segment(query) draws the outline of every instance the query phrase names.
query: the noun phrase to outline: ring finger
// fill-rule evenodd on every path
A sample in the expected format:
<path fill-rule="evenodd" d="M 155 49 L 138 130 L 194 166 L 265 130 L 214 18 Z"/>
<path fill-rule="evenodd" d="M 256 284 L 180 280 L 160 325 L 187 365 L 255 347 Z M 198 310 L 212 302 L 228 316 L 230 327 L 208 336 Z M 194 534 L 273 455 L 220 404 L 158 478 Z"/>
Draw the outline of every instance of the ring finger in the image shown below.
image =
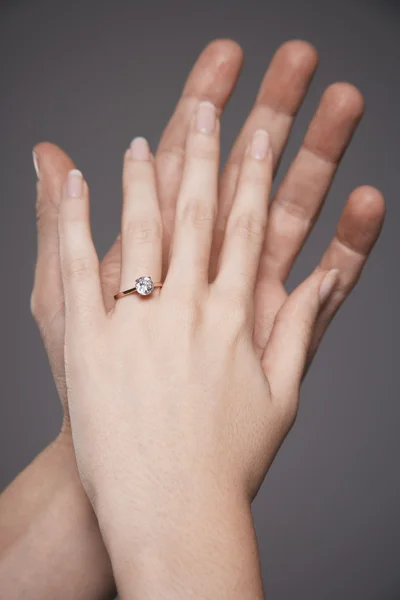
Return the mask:
<path fill-rule="evenodd" d="M 139 137 L 134 139 L 125 156 L 123 179 L 123 207 L 121 231 L 122 237 L 122 262 L 120 287 L 122 291 L 133 288 L 138 277 L 145 276 L 150 276 L 154 282 L 159 282 L 161 275 L 162 249 L 162 229 L 160 211 L 158 203 L 154 161 L 147 142 L 144 138 Z"/>

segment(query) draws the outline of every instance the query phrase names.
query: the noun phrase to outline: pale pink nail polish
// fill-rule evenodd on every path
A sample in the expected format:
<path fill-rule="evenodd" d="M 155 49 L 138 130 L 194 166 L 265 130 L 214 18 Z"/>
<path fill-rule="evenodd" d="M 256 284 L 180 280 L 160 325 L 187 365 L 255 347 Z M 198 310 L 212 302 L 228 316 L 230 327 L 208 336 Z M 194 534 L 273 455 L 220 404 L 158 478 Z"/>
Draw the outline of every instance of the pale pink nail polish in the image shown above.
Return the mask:
<path fill-rule="evenodd" d="M 133 159 L 140 161 L 144 161 L 149 160 L 150 154 L 149 145 L 147 141 L 144 137 L 135 137 L 131 143 L 131 155 Z"/>
<path fill-rule="evenodd" d="M 251 143 L 251 155 L 255 158 L 261 160 L 265 158 L 267 154 L 269 146 L 269 136 L 267 131 L 263 129 L 258 129 L 253 135 Z"/>
<path fill-rule="evenodd" d="M 74 169 L 69 172 L 67 180 L 67 195 L 72 198 L 81 197 L 83 192 L 83 178 L 82 173 L 78 170 Z"/>
<path fill-rule="evenodd" d="M 211 102 L 205 101 L 199 104 L 197 112 L 196 121 L 196 126 L 197 130 L 206 134 L 210 134 L 214 131 L 216 124 L 216 108 Z"/>
<path fill-rule="evenodd" d="M 34 151 L 32 151 L 32 153 L 33 163 L 37 178 L 39 179 L 40 175 L 39 166 L 39 162 L 37 153 Z"/>
<path fill-rule="evenodd" d="M 325 276 L 320 286 L 319 293 L 321 303 L 324 303 L 330 295 L 334 289 L 339 277 L 339 269 L 331 269 Z"/>

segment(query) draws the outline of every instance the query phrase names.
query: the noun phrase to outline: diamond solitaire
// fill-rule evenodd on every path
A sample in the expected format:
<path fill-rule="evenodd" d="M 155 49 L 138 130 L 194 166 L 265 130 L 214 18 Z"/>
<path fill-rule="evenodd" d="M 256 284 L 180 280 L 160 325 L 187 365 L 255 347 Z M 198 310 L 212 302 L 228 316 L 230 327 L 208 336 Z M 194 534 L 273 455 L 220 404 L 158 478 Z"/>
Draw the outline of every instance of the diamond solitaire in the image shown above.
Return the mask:
<path fill-rule="evenodd" d="M 146 296 L 152 293 L 154 289 L 154 284 L 152 278 L 149 276 L 142 276 L 137 279 L 135 283 L 135 288 L 137 293 L 143 296 Z"/>
<path fill-rule="evenodd" d="M 134 287 L 120 292 L 114 295 L 114 299 L 118 300 L 122 298 L 136 293 L 142 296 L 147 296 L 151 294 L 155 288 L 161 288 L 163 284 L 162 282 L 154 282 L 150 276 L 143 276 L 136 279 Z"/>

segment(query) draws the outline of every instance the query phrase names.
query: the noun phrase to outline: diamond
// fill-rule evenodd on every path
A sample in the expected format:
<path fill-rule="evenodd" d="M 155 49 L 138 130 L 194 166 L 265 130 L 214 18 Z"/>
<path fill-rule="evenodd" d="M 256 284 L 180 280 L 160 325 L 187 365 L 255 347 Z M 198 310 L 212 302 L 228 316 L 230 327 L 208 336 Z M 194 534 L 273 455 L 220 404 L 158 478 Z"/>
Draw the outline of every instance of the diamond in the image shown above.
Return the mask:
<path fill-rule="evenodd" d="M 135 283 L 135 288 L 138 294 L 145 296 L 151 294 L 151 293 L 154 289 L 154 284 L 151 277 L 147 276 L 143 276 L 138 278 Z"/>

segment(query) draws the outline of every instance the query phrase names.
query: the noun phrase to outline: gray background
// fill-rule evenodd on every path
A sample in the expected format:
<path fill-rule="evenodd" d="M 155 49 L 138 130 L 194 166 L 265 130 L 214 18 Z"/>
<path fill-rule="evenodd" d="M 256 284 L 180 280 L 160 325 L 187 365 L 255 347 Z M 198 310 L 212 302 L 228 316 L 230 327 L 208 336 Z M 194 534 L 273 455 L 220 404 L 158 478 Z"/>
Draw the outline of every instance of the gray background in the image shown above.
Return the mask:
<path fill-rule="evenodd" d="M 177 99 L 187 73 L 204 44 L 216 37 L 231 37 L 241 44 L 245 52 L 245 66 L 239 85 L 222 121 L 224 157 L 251 105 L 265 69 L 276 47 L 289 38 L 303 38 L 316 45 L 322 62 L 299 116 L 280 173 L 286 168 L 298 145 L 325 86 L 336 80 L 348 80 L 359 86 L 366 98 L 367 113 L 340 170 L 320 220 L 296 266 L 293 282 L 310 272 L 333 234 L 337 218 L 349 192 L 363 182 L 382 188 L 389 206 L 385 228 L 362 280 L 333 325 L 303 387 L 302 403 L 298 421 L 278 456 L 254 507 L 264 575 L 270 599 L 393 600 L 400 598 L 400 529 L 399 440 L 400 406 L 395 362 L 398 357 L 400 287 L 398 226 L 400 215 L 398 196 L 400 79 L 399 74 L 400 9 L 395 1 L 227 0 L 135 2 L 119 1 L 30 1 L 2 2 L 0 10 L 0 58 L 2 79 L 0 180 L 2 184 L 0 229 L 2 293 L 0 297 L 2 397 L 0 407 L 0 488 L 7 484 L 58 432 L 61 412 L 47 361 L 28 307 L 36 252 L 34 209 L 35 191 L 30 147 L 44 138 L 62 146 L 74 159 L 92 186 L 94 236 L 101 255 L 111 243 L 119 227 L 121 155 L 134 135 L 148 135 L 153 149 Z"/>

